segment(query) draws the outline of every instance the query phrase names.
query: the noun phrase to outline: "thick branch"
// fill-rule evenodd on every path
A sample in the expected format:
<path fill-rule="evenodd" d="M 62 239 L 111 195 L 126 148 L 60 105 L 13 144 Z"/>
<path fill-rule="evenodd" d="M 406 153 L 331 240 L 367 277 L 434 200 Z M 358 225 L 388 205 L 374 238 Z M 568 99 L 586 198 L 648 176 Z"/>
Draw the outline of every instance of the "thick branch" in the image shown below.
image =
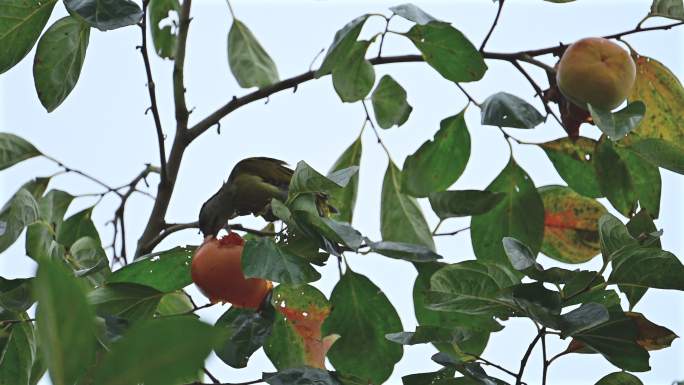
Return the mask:
<path fill-rule="evenodd" d="M 151 104 L 150 109 L 152 113 L 156 129 L 161 167 L 161 180 L 165 181 L 167 177 L 166 174 L 166 155 L 163 130 L 156 98 L 155 84 L 153 79 L 147 46 L 147 12 L 149 0 L 143 0 L 143 14 L 140 26 L 142 34 L 142 41 L 140 49 L 143 58 L 147 80 L 147 86 Z"/>

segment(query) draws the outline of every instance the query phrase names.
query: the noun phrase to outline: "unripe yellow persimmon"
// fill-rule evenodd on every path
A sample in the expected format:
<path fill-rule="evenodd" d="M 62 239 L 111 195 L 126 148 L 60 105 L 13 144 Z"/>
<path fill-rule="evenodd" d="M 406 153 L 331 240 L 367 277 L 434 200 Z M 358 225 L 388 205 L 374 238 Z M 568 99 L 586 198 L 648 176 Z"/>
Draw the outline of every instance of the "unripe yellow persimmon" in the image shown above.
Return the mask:
<path fill-rule="evenodd" d="M 236 307 L 257 309 L 272 287 L 272 283 L 268 280 L 257 278 L 246 279 L 241 268 L 241 257 L 244 241 L 240 236 L 235 233 L 231 233 L 220 239 L 211 236 L 207 237 L 204 242 L 196 251 L 192 260 L 191 271 L 192 280 L 200 290 L 212 303 L 227 302 Z"/>
<path fill-rule="evenodd" d="M 559 89 L 565 97 L 580 107 L 586 109 L 588 104 L 603 110 L 611 110 L 617 107 L 626 99 L 634 85 L 636 77 L 636 66 L 629 53 L 620 46 L 607 39 L 596 37 L 580 39 L 568 47 L 558 65 L 556 78 Z"/>

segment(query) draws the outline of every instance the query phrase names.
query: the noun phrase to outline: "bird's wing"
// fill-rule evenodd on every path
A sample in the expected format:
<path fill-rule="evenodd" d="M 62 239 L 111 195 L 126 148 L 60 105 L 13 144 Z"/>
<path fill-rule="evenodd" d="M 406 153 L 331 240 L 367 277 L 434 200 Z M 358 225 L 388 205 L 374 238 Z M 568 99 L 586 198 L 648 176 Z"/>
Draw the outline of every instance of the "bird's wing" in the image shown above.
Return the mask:
<path fill-rule="evenodd" d="M 228 184 L 234 181 L 241 175 L 248 174 L 258 176 L 265 182 L 269 183 L 282 189 L 287 189 L 293 174 L 293 170 L 287 167 L 285 162 L 280 160 L 266 157 L 254 157 L 244 159 L 237 163 L 232 170 L 228 180 Z"/>

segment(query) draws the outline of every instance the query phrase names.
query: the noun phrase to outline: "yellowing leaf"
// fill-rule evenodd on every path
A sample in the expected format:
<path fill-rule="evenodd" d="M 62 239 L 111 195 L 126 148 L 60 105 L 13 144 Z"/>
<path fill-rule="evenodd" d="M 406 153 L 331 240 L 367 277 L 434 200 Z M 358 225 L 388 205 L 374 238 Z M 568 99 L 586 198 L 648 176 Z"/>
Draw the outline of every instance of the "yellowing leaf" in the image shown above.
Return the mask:
<path fill-rule="evenodd" d="M 656 324 L 645 318 L 643 314 L 635 312 L 625 312 L 625 315 L 633 320 L 638 330 L 637 343 L 647 350 L 657 350 L 669 347 L 678 336 L 674 332 L 667 328 Z"/>

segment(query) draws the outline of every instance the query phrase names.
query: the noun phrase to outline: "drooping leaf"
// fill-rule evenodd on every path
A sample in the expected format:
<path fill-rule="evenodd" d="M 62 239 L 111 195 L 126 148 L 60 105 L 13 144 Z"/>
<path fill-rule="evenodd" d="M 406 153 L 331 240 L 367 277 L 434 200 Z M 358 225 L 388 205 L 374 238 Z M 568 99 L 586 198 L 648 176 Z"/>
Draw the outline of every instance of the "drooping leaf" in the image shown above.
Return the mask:
<path fill-rule="evenodd" d="M 423 262 L 434 261 L 443 258 L 426 246 L 413 244 L 395 242 L 385 241 L 367 243 L 371 251 L 393 258 L 405 260 L 413 262 Z"/>
<path fill-rule="evenodd" d="M 35 294 L 38 301 L 38 307 L 36 311 L 36 318 L 39 346 L 42 350 L 50 375 L 53 385 L 71 385 L 80 377 L 95 358 L 96 334 L 93 309 L 88 305 L 83 287 L 74 276 L 59 260 L 51 260 L 46 258 L 40 261 L 35 286 Z"/>
<path fill-rule="evenodd" d="M 297 165 L 289 185 L 289 196 L 288 201 L 293 200 L 297 195 L 305 193 L 322 192 L 332 192 L 347 186 L 351 180 L 353 176 L 357 174 L 358 170 L 358 166 L 352 166 L 337 170 L 331 173 L 326 177 L 319 173 L 305 162 L 300 160 Z"/>
<path fill-rule="evenodd" d="M 629 373 L 625 372 L 616 372 L 607 375 L 600 379 L 595 385 L 643 385 L 643 383 L 635 376 Z"/>
<path fill-rule="evenodd" d="M 36 350 L 36 339 L 34 327 L 26 313 L 22 312 L 14 312 L 3 309 L 0 313 L 0 322 L 7 321 L 20 321 L 3 325 L 2 336 L 0 339 L 0 383 L 4 384 L 21 385 L 31 385 L 31 376 L 34 363 L 39 359 Z"/>
<path fill-rule="evenodd" d="M 190 268 L 194 247 L 177 247 L 166 251 L 153 253 L 142 257 L 130 264 L 114 272 L 108 277 L 107 282 L 112 283 L 134 283 L 151 287 L 162 292 L 167 293 L 184 288 L 192 283 L 192 279 L 190 273 Z"/>
<path fill-rule="evenodd" d="M 652 238 L 652 234 L 656 233 L 657 229 L 652 219 L 646 210 L 642 210 L 629 220 L 626 226 L 630 235 L 635 239 L 639 240 L 640 244 L 645 245 L 662 248 L 661 241 L 657 238 Z M 632 309 L 645 294 L 648 289 L 644 287 L 628 286 L 619 287 L 621 292 L 625 293 L 630 305 Z"/>
<path fill-rule="evenodd" d="M 172 59 L 175 57 L 177 45 L 177 34 L 168 14 L 175 11 L 177 15 L 180 10 L 180 5 L 179 0 L 150 0 L 148 7 L 150 30 L 155 50 L 158 56 L 162 58 Z"/>
<path fill-rule="evenodd" d="M 335 91 L 343 102 L 355 102 L 364 99 L 370 92 L 375 81 L 375 71 L 372 65 L 365 57 L 366 53 L 371 41 L 356 41 L 349 51 L 340 62 L 332 71 L 332 78 Z"/>
<path fill-rule="evenodd" d="M 487 264 L 475 261 L 466 261 L 445 266 L 433 274 L 430 280 L 430 291 L 427 298 L 429 309 L 445 311 L 469 315 L 505 316 L 510 313 L 511 308 L 506 302 L 499 300 L 498 295 L 500 290 L 515 285 L 519 283 L 519 279 L 504 266 L 492 264 Z"/>
<path fill-rule="evenodd" d="M 26 226 L 30 225 L 39 220 L 39 211 L 38 204 L 32 194 L 23 185 L 0 210 L 0 252 L 4 251 L 14 243 Z"/>
<path fill-rule="evenodd" d="M 395 14 L 415 23 L 423 25 L 427 24 L 434 21 L 439 21 L 415 5 L 410 3 L 407 3 L 396 6 L 390 7 L 390 10 Z"/>
<path fill-rule="evenodd" d="M 401 175 L 402 179 L 401 189 L 403 193 L 418 197 L 425 197 L 430 193 L 445 190 L 459 178 L 465 169 L 470 155 L 470 136 L 464 118 L 465 110 L 454 116 L 441 121 L 439 130 L 431 141 L 424 142 L 417 151 L 406 158 Z"/>
<path fill-rule="evenodd" d="M 533 283 L 522 283 L 502 290 L 497 297 L 497 299 L 507 304 L 514 309 L 516 316 L 525 316 L 549 328 L 558 329 L 561 307 L 561 300 L 559 292 L 545 288 L 543 282 L 537 282 Z"/>
<path fill-rule="evenodd" d="M 450 380 L 454 377 L 455 369 L 447 367 L 434 372 L 412 374 L 402 377 L 402 381 L 403 385 L 413 385 L 436 384 L 440 384 L 444 380 Z"/>
<path fill-rule="evenodd" d="M 109 265 L 109 261 L 104 250 L 98 241 L 88 236 L 79 239 L 72 245 L 66 258 L 67 262 L 74 270 L 78 277 L 87 277 L 90 282 L 95 286 L 99 286 L 103 284 L 107 277 L 111 272 Z"/>
<path fill-rule="evenodd" d="M 133 322 L 150 319 L 155 312 L 164 294 L 156 289 L 143 285 L 128 283 L 113 283 L 99 287 L 88 293 L 88 302 L 95 307 L 97 315 L 105 318 L 113 316 Z"/>
<path fill-rule="evenodd" d="M 33 0 L 29 1 L 23 0 L 8 0 L 0 3 L 0 47 L 0 74 L 5 72 L 11 68 L 24 58 L 36 43 L 51 14 L 57 0 L 49 0 L 43 1 Z"/>
<path fill-rule="evenodd" d="M 49 27 L 39 40 L 33 64 L 33 74 L 35 86 L 41 104 L 46 108 L 47 112 L 52 112 L 62 103 L 71 92 L 78 81 L 88 45 L 90 32 L 89 26 L 72 16 L 68 16 L 59 20 Z"/>
<path fill-rule="evenodd" d="M 406 195 L 400 191 L 400 183 L 402 179 L 400 170 L 390 161 L 383 180 L 381 200 L 381 233 L 384 241 L 391 241 L 423 245 L 434 251 L 434 242 L 427 224 L 420 208 L 415 198 Z"/>
<path fill-rule="evenodd" d="M 609 361 L 616 366 L 624 370 L 637 372 L 650 370 L 648 352 L 637 343 L 638 331 L 635 324 L 630 318 L 626 317 L 619 307 L 609 309 L 610 320 L 594 327 L 575 334 L 575 338 L 568 348 L 568 351 L 573 351 L 580 350 L 585 346 L 596 352 L 600 353 Z"/>
<path fill-rule="evenodd" d="M 618 284 L 622 287 L 634 287 L 684 290 L 684 281 L 682 277 L 684 273 L 684 266 L 676 256 L 669 252 L 653 247 L 632 247 L 620 252 L 618 257 L 612 260 L 612 270 L 608 281 L 609 283 Z"/>
<path fill-rule="evenodd" d="M 323 369 L 308 367 L 299 367 L 297 368 L 291 368 L 280 371 L 276 373 L 264 373 L 264 382 L 270 385 L 308 384 L 325 385 L 340 385 L 339 380 L 334 377 L 331 373 Z"/>
<path fill-rule="evenodd" d="M 330 347 L 340 336 L 335 334 L 323 336 L 322 331 L 322 325 L 329 315 L 331 309 L 328 301 L 324 294 L 314 287 L 309 285 L 279 285 L 274 289 L 271 302 L 277 313 L 276 324 L 265 345 L 265 352 L 277 368 L 281 370 L 288 368 L 306 366 L 324 369 L 326 355 Z"/>
<path fill-rule="evenodd" d="M 74 197 L 69 193 L 59 190 L 52 190 L 38 200 L 40 216 L 42 220 L 43 220 L 55 229 L 56 229 L 63 223 L 64 216 Z"/>
<path fill-rule="evenodd" d="M 657 166 L 653 165 L 638 153 L 629 148 L 625 148 L 617 147 L 616 150 L 620 157 L 625 163 L 630 174 L 633 186 L 635 199 L 639 200 L 639 206 L 647 210 L 656 218 L 659 216 L 662 184 L 660 172 Z"/>
<path fill-rule="evenodd" d="M 329 203 L 337 209 L 337 213 L 332 214 L 331 218 L 352 224 L 352 220 L 358 192 L 359 173 L 357 172 L 351 178 L 345 187 L 331 191 L 329 198 Z M 329 171 L 328 176 L 333 173 L 351 167 L 359 167 L 360 165 L 362 150 L 362 143 L 360 135 L 343 153 L 336 161 Z"/>
<path fill-rule="evenodd" d="M 592 198 L 597 198 L 602 196 L 594 166 L 592 160 L 594 156 L 594 150 L 597 142 L 592 139 L 583 137 L 574 138 L 565 137 L 539 145 L 545 152 L 553 164 L 559 174 L 567 184 L 571 188 L 579 194 Z"/>
<path fill-rule="evenodd" d="M 592 116 L 593 121 L 599 129 L 613 141 L 618 141 L 623 138 L 631 131 L 639 125 L 645 114 L 645 104 L 640 101 L 634 101 L 629 103 L 626 107 L 614 113 L 610 111 L 602 110 L 589 105 L 588 108 Z"/>
<path fill-rule="evenodd" d="M 647 319 L 643 314 L 635 312 L 626 312 L 625 315 L 635 323 L 638 332 L 637 343 L 641 346 L 650 351 L 663 349 L 671 346 L 672 342 L 679 337 L 673 331 L 665 327 L 656 324 Z"/>
<path fill-rule="evenodd" d="M 341 338 L 335 342 L 328 353 L 329 360 L 338 371 L 351 374 L 370 383 L 383 383 L 390 375 L 394 366 L 403 355 L 402 347 L 385 339 L 385 334 L 403 331 L 401 321 L 395 309 L 381 290 L 366 277 L 348 269 L 333 290 L 330 301 L 333 310 L 323 326 L 323 334 L 338 334 Z M 373 361 L 366 358 L 370 356 L 374 357 Z M 365 354 L 358 354 L 361 350 Z"/>
<path fill-rule="evenodd" d="M 78 15 L 80 17 L 91 26 L 103 31 L 115 29 L 135 24 L 139 22 L 142 16 L 142 10 L 136 3 L 130 0 L 64 0 L 65 5 L 70 13 Z"/>
<path fill-rule="evenodd" d="M 528 129 L 534 128 L 545 120 L 543 116 L 531 105 L 524 100 L 514 95 L 504 92 L 500 92 L 490 96 L 482 103 L 481 110 L 481 124 L 503 127 L 508 127 Z"/>
<path fill-rule="evenodd" d="M 482 56 L 469 40 L 458 30 L 444 22 L 434 21 L 424 25 L 418 24 L 414 26 L 405 34 L 421 52 L 426 62 L 445 78 L 454 82 L 462 82 L 477 81 L 483 77 L 487 67 Z"/>
<path fill-rule="evenodd" d="M 263 88 L 277 82 L 279 79 L 278 71 L 274 62 L 246 25 L 239 20 L 234 19 L 228 35 L 228 44 L 227 48 L 229 65 L 232 73 L 241 87 L 246 88 L 254 87 Z"/>
<path fill-rule="evenodd" d="M 547 269 L 544 269 L 540 264 L 536 262 L 536 255 L 531 251 L 529 247 L 513 237 L 504 237 L 502 241 L 504 250 L 510 262 L 514 269 L 520 271 L 529 277 L 540 282 L 549 282 L 557 284 L 566 283 L 575 279 L 577 275 L 583 273 L 580 271 L 572 271 L 556 267 Z"/>
<path fill-rule="evenodd" d="M 90 207 L 79 212 L 66 219 L 59 227 L 57 230 L 57 242 L 63 245 L 67 248 L 70 248 L 75 242 L 83 237 L 89 237 L 96 241 L 99 244 L 101 244 L 99 234 L 91 218 L 93 209 L 93 207 Z"/>
<path fill-rule="evenodd" d="M 20 313 L 29 309 L 35 301 L 32 288 L 34 282 L 32 278 L 7 279 L 0 277 L 0 308 L 10 312 Z"/>
<path fill-rule="evenodd" d="M 381 128 L 388 129 L 395 125 L 400 126 L 406 122 L 413 108 L 407 101 L 407 94 L 403 87 L 398 83 L 389 75 L 384 75 L 373 92 L 371 98 L 373 106 L 373 110 L 378 124 Z"/>
<path fill-rule="evenodd" d="M 501 330 L 502 326 L 495 321 L 491 316 L 473 315 L 467 315 L 456 313 L 431 310 L 427 308 L 427 297 L 430 286 L 430 277 L 437 271 L 446 264 L 434 262 L 436 263 L 424 263 L 417 266 L 419 271 L 413 289 L 413 298 L 415 315 L 420 325 L 435 326 L 450 328 L 464 328 L 469 330 L 472 337 L 459 343 L 434 343 L 437 349 L 454 357 L 460 357 L 467 359 L 468 354 L 480 355 L 486 346 L 491 332 Z"/>
<path fill-rule="evenodd" d="M 12 166 L 22 161 L 41 155 L 41 152 L 36 149 L 33 145 L 24 139 L 16 135 L 9 133 L 0 133 L 0 170 L 3 170 Z M 2 44 L 1 31 L 0 32 L 0 51 L 6 47 Z M 0 62 L 4 56 L 0 53 Z M 0 11 L 4 5 L 0 4 Z M 0 29 L 2 25 L 2 21 L 0 21 Z M 51 5 L 54 6 L 54 0 Z"/>
<path fill-rule="evenodd" d="M 544 230 L 544 239 L 541 251 L 546 255 L 561 262 L 572 263 L 580 263 L 588 261 L 598 254 L 600 250 L 598 230 L 598 220 L 607 211 L 600 203 L 593 199 L 581 196 L 569 188 L 560 186 L 546 186 L 538 189 L 543 202 L 545 211 Z"/>
<path fill-rule="evenodd" d="M 453 329 L 436 326 L 423 325 L 416 328 L 415 332 L 406 332 L 390 333 L 385 336 L 388 340 L 403 345 L 411 345 L 429 343 L 458 343 L 471 337 L 466 329 Z"/>
<path fill-rule="evenodd" d="M 263 345 L 266 340 L 270 335 L 274 320 L 274 310 L 271 306 L 258 310 L 232 307 L 215 322 L 216 328 L 223 331 L 221 342 L 215 350 L 216 354 L 223 362 L 232 367 L 237 368 L 244 368 L 252 354 Z"/>
<path fill-rule="evenodd" d="M 641 100 L 646 106 L 646 113 L 641 123 L 627 139 L 630 147 L 658 166 L 680 173 L 684 173 L 684 112 L 684 89 L 675 75 L 661 63 L 651 58 L 644 56 L 636 57 L 637 75 L 636 82 L 628 101 Z M 670 5 L 668 0 L 655 1 L 652 9 L 658 9 L 659 13 L 669 9 L 675 14 L 682 14 L 682 4 Z"/>
<path fill-rule="evenodd" d="M 451 191 L 434 192 L 429 194 L 429 200 L 432 208 L 441 219 L 477 215 L 483 214 L 494 208 L 499 203 L 504 199 L 505 193 L 475 190 L 453 190 Z"/>
<path fill-rule="evenodd" d="M 243 251 L 241 260 L 243 272 L 246 278 L 264 278 L 275 282 L 293 284 L 312 282 L 321 278 L 320 274 L 304 259 L 287 251 L 280 247 L 272 240 L 268 238 L 263 238 L 258 240 L 246 242 Z"/>
<path fill-rule="evenodd" d="M 592 328 L 609 321 L 609 313 L 607 308 L 603 305 L 595 303 L 585 303 L 578 308 L 562 315 L 559 319 L 559 327 L 562 336 L 571 336 Z"/>
<path fill-rule="evenodd" d="M 356 40 L 360 33 L 363 26 L 369 15 L 362 15 L 347 23 L 344 27 L 337 31 L 332 42 L 320 67 L 315 74 L 315 78 L 317 78 L 332 73 L 333 69 L 340 65 L 352 49 L 355 44 Z"/>
<path fill-rule="evenodd" d="M 626 226 L 617 218 L 611 214 L 607 213 L 600 218 L 598 224 L 600 246 L 604 261 L 612 260 L 616 258 L 623 250 L 637 246 L 638 242 L 631 236 Z"/>
<path fill-rule="evenodd" d="M 544 207 L 541 199 L 532 181 L 525 171 L 517 165 L 512 158 L 508 164 L 494 181 L 487 187 L 488 191 L 505 193 L 504 199 L 488 212 L 484 214 L 473 216 L 471 220 L 471 233 L 473 248 L 478 260 L 499 263 L 510 265 L 501 242 L 504 237 L 513 237 L 524 243 L 536 254 L 540 249 L 542 244 L 544 228 Z"/>
<path fill-rule="evenodd" d="M 353 250 L 357 250 L 363 243 L 363 237 L 360 232 L 347 223 L 338 221 L 328 218 L 322 217 L 317 214 L 314 214 L 307 211 L 295 210 L 293 215 L 299 225 L 306 224 L 307 229 L 312 229 L 317 234 L 330 241 L 341 244 Z"/>
<path fill-rule="evenodd" d="M 145 322 L 134 326 L 119 340 L 112 344 L 111 350 L 99 366 L 95 374 L 95 383 L 99 385 L 129 385 L 143 382 L 147 385 L 162 385 L 178 383 L 188 378 L 196 377 L 196 373 L 203 368 L 204 361 L 217 342 L 219 334 L 216 329 L 192 317 L 169 317 Z M 120 368 L 127 368 L 124 372 Z"/>

